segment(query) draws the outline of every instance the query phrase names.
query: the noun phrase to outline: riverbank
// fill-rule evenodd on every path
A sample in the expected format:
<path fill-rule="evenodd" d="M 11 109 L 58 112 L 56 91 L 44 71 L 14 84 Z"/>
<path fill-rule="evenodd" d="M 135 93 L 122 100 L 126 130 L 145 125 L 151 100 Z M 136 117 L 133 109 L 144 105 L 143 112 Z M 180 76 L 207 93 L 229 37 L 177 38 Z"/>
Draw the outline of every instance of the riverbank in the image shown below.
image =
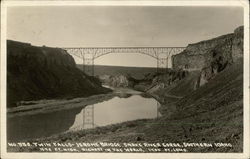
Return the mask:
<path fill-rule="evenodd" d="M 28 105 L 7 109 L 8 117 L 20 116 L 25 115 L 33 115 L 41 113 L 45 113 L 54 112 L 59 110 L 76 108 L 77 107 L 83 107 L 89 105 L 94 104 L 108 100 L 114 97 L 117 94 L 111 93 L 107 93 L 109 94 L 92 95 L 94 96 L 80 98 L 76 98 L 68 100 L 67 99 L 55 100 L 43 100 L 37 101 L 36 100 L 37 104 Z"/>
<path fill-rule="evenodd" d="M 70 109 L 78 107 L 83 107 L 89 105 L 95 104 L 101 102 L 106 101 L 116 96 L 122 96 L 127 94 L 131 94 L 135 95 L 142 94 L 142 92 L 141 92 L 127 88 L 112 88 L 113 91 L 109 93 L 105 94 L 93 95 L 89 97 L 82 97 L 70 99 L 61 99 L 47 100 L 27 101 L 22 103 L 26 103 L 18 107 L 10 108 L 7 109 L 8 117 L 20 116 L 25 115 L 33 115 L 41 113 L 47 113 L 57 111 L 59 110 Z M 30 105 L 24 105 L 28 104 Z"/>
<path fill-rule="evenodd" d="M 111 140 L 113 136 L 112 134 L 115 132 L 114 137 L 126 137 L 132 138 L 129 140 L 133 140 L 137 141 L 141 140 L 143 135 L 146 135 L 143 133 L 137 133 L 136 131 L 146 126 L 150 126 L 150 123 L 158 121 L 154 119 L 140 119 L 138 120 L 128 121 L 126 122 L 99 127 L 92 129 L 86 129 L 74 131 L 75 130 L 53 135 L 49 137 L 46 137 L 35 139 L 22 140 L 18 142 L 21 143 L 34 143 L 32 142 L 41 143 L 53 143 L 51 142 L 57 143 L 82 142 L 89 142 L 91 143 L 101 141 L 99 142 L 104 141 L 108 139 Z M 39 148 L 36 146 L 33 146 L 29 147 L 8 147 L 8 151 L 13 152 L 23 152 L 29 151 L 36 152 L 41 152 Z M 160 106 L 160 110 L 162 116 L 167 114 L 162 114 L 163 112 L 170 113 L 169 112 L 169 107 L 167 112 L 166 112 L 166 108 L 165 111 Z M 87 138 L 82 138 L 84 135 Z M 104 139 L 104 140 L 100 139 L 100 137 Z M 78 137 L 79 137 L 83 139 L 79 139 Z M 99 137 L 97 138 L 94 137 Z"/>
<path fill-rule="evenodd" d="M 227 68 L 203 86 L 196 90 L 188 93 L 182 99 L 165 97 L 160 107 L 161 117 L 156 119 L 138 120 L 96 128 L 63 133 L 44 138 L 34 139 L 27 142 L 48 143 L 74 143 L 89 142 L 94 143 L 98 142 L 119 143 L 185 143 L 206 143 L 210 144 L 219 143 L 223 143 L 230 146 L 224 146 L 218 147 L 214 146 L 210 147 L 204 147 L 200 146 L 196 147 L 189 147 L 185 150 L 188 152 L 242 152 L 243 148 L 243 103 L 242 99 L 243 95 L 242 89 L 243 69 L 242 62 L 233 65 Z M 29 147 L 8 147 L 8 151 L 25 151 L 40 152 L 39 148 L 35 146 L 31 146 Z M 162 147 L 158 147 L 157 148 L 162 149 Z"/>

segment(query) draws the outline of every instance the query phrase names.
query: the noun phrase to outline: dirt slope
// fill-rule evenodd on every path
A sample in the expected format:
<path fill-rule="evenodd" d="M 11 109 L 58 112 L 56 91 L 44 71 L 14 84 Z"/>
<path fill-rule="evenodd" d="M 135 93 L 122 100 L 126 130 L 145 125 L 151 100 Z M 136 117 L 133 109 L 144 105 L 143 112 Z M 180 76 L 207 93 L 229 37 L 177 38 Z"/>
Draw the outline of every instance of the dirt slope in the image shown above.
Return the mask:
<path fill-rule="evenodd" d="M 242 152 L 243 147 L 242 143 L 243 137 L 243 83 L 243 70 L 242 61 L 238 61 L 238 62 L 227 68 L 208 83 L 194 91 L 190 92 L 187 96 L 177 102 L 170 105 L 162 105 L 161 110 L 163 117 L 155 120 L 138 124 L 137 130 L 130 130 L 137 134 L 144 134 L 139 136 L 143 141 L 152 142 L 183 142 L 214 143 L 218 142 L 231 143 L 233 147 L 210 148 L 206 149 L 201 147 L 190 149 L 190 151 L 199 152 Z M 117 132 L 117 137 L 114 137 L 108 141 L 133 142 L 137 142 L 136 137 L 128 136 L 120 137 Z M 115 133 L 111 135 L 115 135 Z"/>

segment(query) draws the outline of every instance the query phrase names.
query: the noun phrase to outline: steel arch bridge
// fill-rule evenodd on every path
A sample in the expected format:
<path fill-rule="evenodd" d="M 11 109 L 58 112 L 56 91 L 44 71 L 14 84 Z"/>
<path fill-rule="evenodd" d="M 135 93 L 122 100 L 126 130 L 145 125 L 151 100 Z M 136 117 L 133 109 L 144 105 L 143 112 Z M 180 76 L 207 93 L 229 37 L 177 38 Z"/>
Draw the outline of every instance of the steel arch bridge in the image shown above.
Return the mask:
<path fill-rule="evenodd" d="M 63 49 L 69 53 L 69 54 L 81 59 L 83 63 L 83 68 L 84 72 L 88 74 L 93 76 L 94 74 L 94 60 L 98 58 L 107 54 L 114 53 L 129 53 L 127 54 L 134 53 L 139 53 L 147 55 L 157 60 L 157 71 L 162 70 L 164 69 L 162 68 L 171 68 L 172 62 L 172 56 L 180 53 L 186 48 L 184 47 L 70 47 L 66 48 L 61 48 Z"/>

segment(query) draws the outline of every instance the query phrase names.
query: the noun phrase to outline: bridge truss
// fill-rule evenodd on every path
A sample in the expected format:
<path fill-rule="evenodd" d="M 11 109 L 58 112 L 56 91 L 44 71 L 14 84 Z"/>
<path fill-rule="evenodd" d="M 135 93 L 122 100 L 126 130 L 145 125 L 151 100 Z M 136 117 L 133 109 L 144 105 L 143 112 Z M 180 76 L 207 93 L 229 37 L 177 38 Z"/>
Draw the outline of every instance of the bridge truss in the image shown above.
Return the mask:
<path fill-rule="evenodd" d="M 147 55 L 157 60 L 157 72 L 162 71 L 166 68 L 171 68 L 172 66 L 172 56 L 178 54 L 183 51 L 186 47 L 87 47 L 89 48 L 81 47 L 73 47 L 69 48 L 62 48 L 70 54 L 76 57 L 81 59 L 83 63 L 83 69 L 86 74 L 93 76 L 94 74 L 94 60 L 100 57 L 110 53 L 139 53 Z"/>

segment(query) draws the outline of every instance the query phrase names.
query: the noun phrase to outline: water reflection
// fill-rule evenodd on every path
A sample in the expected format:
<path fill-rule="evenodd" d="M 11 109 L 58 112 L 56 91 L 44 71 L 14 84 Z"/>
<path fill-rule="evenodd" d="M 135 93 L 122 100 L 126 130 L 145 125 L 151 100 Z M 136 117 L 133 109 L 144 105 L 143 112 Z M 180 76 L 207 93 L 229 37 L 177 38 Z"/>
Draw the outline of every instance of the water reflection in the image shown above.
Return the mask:
<path fill-rule="evenodd" d="M 7 117 L 7 141 L 17 141 L 49 136 L 67 131 L 92 128 L 99 126 L 103 126 L 122 122 L 131 120 L 142 119 L 146 119 L 155 118 L 160 116 L 158 109 L 160 105 L 156 103 L 158 103 L 155 99 L 151 98 L 146 98 L 139 95 L 123 95 L 120 97 L 115 97 L 107 101 L 88 106 L 83 109 L 82 107 L 78 107 L 67 109 L 60 110 L 53 112 L 45 112 L 37 114 L 29 115 L 17 116 Z"/>
<path fill-rule="evenodd" d="M 158 110 L 160 106 L 160 105 L 155 99 L 151 98 L 145 98 L 139 95 L 134 95 L 124 98 L 116 97 L 108 101 L 107 101 L 93 105 L 90 105 L 81 110 L 81 112 L 76 115 L 75 121 L 73 125 L 68 129 L 71 130 L 77 130 L 93 128 L 100 126 L 104 126 L 117 123 L 139 119 L 147 119 L 156 118 L 162 115 L 160 113 Z"/>
<path fill-rule="evenodd" d="M 132 94 L 121 93 L 120 92 L 117 96 L 121 98 L 128 98 L 132 96 Z"/>
<path fill-rule="evenodd" d="M 8 141 L 17 141 L 35 138 L 42 137 L 47 137 L 52 135 L 55 134 L 67 131 L 69 128 L 74 122 L 76 114 L 77 114 L 83 109 L 80 107 L 77 108 L 69 109 L 46 113 L 42 113 L 31 115 L 25 115 L 21 116 L 9 117 L 7 119 L 7 137 Z"/>

